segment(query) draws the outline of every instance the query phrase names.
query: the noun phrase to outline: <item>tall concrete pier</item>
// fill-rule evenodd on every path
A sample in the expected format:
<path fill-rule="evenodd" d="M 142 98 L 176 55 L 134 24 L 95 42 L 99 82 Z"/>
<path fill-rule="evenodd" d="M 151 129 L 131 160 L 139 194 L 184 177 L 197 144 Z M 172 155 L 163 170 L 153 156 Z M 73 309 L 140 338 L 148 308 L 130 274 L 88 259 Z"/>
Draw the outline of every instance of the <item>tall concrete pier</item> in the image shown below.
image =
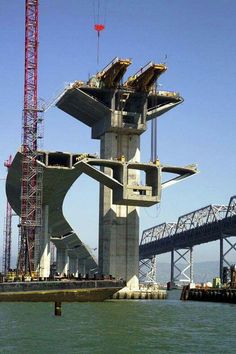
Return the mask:
<path fill-rule="evenodd" d="M 122 84 L 123 76 L 131 62 L 130 60 L 115 58 L 109 65 L 86 82 L 77 81 L 67 86 L 56 102 L 56 106 L 91 128 L 92 138 L 100 140 L 100 157 L 89 154 L 58 152 L 41 152 L 37 163 L 43 167 L 43 190 L 44 226 L 40 241 L 40 258 L 38 262 L 39 275 L 44 278 L 48 277 L 50 269 L 50 252 L 49 241 L 53 242 L 57 249 L 57 271 L 62 274 L 74 273 L 74 275 L 97 272 L 97 263 L 90 251 L 74 231 L 64 217 L 62 209 L 65 196 L 73 183 L 83 172 L 100 183 L 99 222 L 99 256 L 98 265 L 100 274 L 109 275 L 126 280 L 129 289 L 137 289 L 138 285 L 139 239 L 139 219 L 138 208 L 150 206 L 160 202 L 162 189 L 196 173 L 196 166 L 192 165 L 183 167 L 165 166 L 157 160 L 146 163 L 140 163 L 140 137 L 147 127 L 147 121 L 156 118 L 184 101 L 177 92 L 155 90 L 154 85 L 159 76 L 167 70 L 166 65 L 150 63 Z M 18 151 L 8 172 L 6 187 L 8 199 L 15 212 L 20 216 L 21 165 L 22 153 Z M 161 177 L 164 172 L 175 174 L 173 178 L 162 182 Z"/>
<path fill-rule="evenodd" d="M 133 287 L 138 287 L 138 270 L 139 256 L 138 252 L 139 236 L 139 221 L 138 208 L 134 206 L 122 205 L 115 205 L 112 201 L 112 190 L 103 185 L 100 185 L 100 199 L 99 222 L 99 268 L 101 273 L 114 275 L 118 278 L 124 278 L 133 284 L 127 284 Z M 110 159 L 120 156 L 124 157 L 129 162 L 140 162 L 140 137 L 136 134 L 125 135 L 112 132 L 107 132 L 101 138 L 101 158 Z M 140 184 L 139 171 L 132 170 L 128 172 L 128 177 L 129 185 L 136 185 Z M 106 167 L 104 173 L 112 173 Z"/>
<path fill-rule="evenodd" d="M 125 83 L 121 84 L 123 76 L 131 62 L 129 59 L 123 59 L 115 58 L 111 63 L 87 82 L 78 81 L 70 85 L 65 91 L 56 104 L 56 106 L 92 128 L 92 138 L 100 140 L 100 158 L 112 161 L 125 161 L 128 167 L 120 173 L 127 173 L 121 177 L 126 185 L 123 189 L 123 197 L 122 202 L 114 201 L 115 192 L 100 183 L 99 237 L 99 272 L 106 275 L 111 274 L 118 278 L 124 278 L 130 288 L 138 287 L 138 265 L 139 223 L 138 206 L 145 206 L 150 196 L 158 196 L 155 202 L 160 202 L 160 175 L 149 174 L 141 186 L 140 177 L 140 167 L 130 166 L 140 162 L 140 136 L 146 129 L 148 120 L 154 119 L 183 101 L 178 93 L 166 91 L 155 91 L 154 85 L 159 76 L 167 70 L 166 65 L 149 63 L 134 75 L 130 77 Z M 101 167 L 102 171 L 107 175 L 116 178 L 114 170 L 109 167 Z M 152 164 L 159 164 L 154 160 Z"/>

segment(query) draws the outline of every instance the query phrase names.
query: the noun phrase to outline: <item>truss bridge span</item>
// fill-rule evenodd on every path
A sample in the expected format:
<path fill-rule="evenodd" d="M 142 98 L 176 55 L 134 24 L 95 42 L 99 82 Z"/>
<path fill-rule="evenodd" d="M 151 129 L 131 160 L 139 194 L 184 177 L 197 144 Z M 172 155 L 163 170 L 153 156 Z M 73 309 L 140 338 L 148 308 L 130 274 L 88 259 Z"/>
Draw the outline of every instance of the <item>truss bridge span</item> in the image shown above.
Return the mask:
<path fill-rule="evenodd" d="M 236 236 L 236 196 L 232 196 L 228 205 L 210 205 L 184 215 L 179 217 L 177 223 L 165 223 L 155 226 L 143 231 L 139 248 L 140 270 L 140 275 L 141 279 L 151 273 L 156 272 L 153 268 L 156 261 L 154 261 L 156 256 L 164 253 L 171 252 L 171 281 L 174 281 L 174 273 L 177 269 L 178 276 L 183 275 L 183 281 L 193 281 L 192 260 L 192 252 L 193 246 L 213 241 L 220 240 L 220 276 L 223 277 L 223 266 L 230 266 L 226 256 L 232 251 L 236 251 L 236 243 L 231 242 L 233 236 Z M 174 257 L 177 252 L 178 261 L 187 262 L 187 265 L 183 272 L 176 264 Z M 190 275 L 185 275 L 187 270 Z M 142 271 L 145 265 L 146 271 Z"/>

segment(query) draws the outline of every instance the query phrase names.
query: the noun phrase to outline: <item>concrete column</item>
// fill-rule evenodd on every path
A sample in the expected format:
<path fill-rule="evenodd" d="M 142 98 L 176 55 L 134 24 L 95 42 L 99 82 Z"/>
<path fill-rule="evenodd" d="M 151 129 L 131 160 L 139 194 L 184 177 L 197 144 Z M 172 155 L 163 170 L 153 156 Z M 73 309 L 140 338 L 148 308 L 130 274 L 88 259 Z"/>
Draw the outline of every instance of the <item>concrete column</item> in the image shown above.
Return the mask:
<path fill-rule="evenodd" d="M 174 285 L 174 248 L 171 252 L 171 272 L 170 281 L 171 285 Z"/>
<path fill-rule="evenodd" d="M 76 278 L 78 275 L 78 257 L 73 256 L 69 256 L 69 271 L 70 275 L 72 272 Z"/>
<path fill-rule="evenodd" d="M 84 259 L 80 259 L 78 262 L 78 273 L 82 275 L 83 276 L 87 275 L 86 274 L 86 260 Z"/>
<path fill-rule="evenodd" d="M 224 247 L 223 249 L 224 244 L 224 240 L 223 235 L 221 235 L 220 242 L 220 257 L 219 272 L 221 280 L 222 283 L 223 281 L 223 271 L 224 255 Z"/>
<path fill-rule="evenodd" d="M 99 273 L 106 275 L 111 275 L 117 278 L 124 278 L 127 282 L 127 286 L 132 289 L 138 288 L 139 282 L 138 283 L 139 247 L 139 216 L 137 207 L 116 205 L 112 204 L 112 190 L 102 185 L 100 187 L 100 204 L 99 227 Z M 106 159 L 118 158 L 122 155 L 125 156 L 126 161 L 140 161 L 140 135 L 118 135 L 115 133 L 110 132 L 104 134 L 101 138 L 101 146 L 100 157 Z M 130 184 L 139 182 L 139 171 L 134 170 L 129 172 L 128 178 Z M 112 170 L 108 168 L 103 169 L 107 174 L 112 175 Z"/>
<path fill-rule="evenodd" d="M 191 246 L 189 251 L 190 253 L 189 259 L 190 259 L 189 263 L 190 261 L 190 283 L 193 283 L 194 278 L 193 267 L 193 249 Z"/>
<path fill-rule="evenodd" d="M 39 276 L 43 278 L 48 278 L 50 274 L 50 237 L 48 229 L 48 216 L 49 210 L 48 205 L 44 205 L 43 208 L 43 231 L 40 240 L 40 251 L 39 272 Z"/>
<path fill-rule="evenodd" d="M 66 248 L 57 248 L 57 272 L 61 274 L 68 274 L 68 252 Z"/>

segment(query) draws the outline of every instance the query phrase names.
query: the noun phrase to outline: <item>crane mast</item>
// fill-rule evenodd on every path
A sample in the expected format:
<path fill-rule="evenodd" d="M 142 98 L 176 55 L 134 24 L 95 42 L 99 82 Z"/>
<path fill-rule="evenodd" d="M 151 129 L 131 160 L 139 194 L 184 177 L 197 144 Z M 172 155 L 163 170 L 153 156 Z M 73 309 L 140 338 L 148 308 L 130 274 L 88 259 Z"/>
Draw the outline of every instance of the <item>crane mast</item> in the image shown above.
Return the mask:
<path fill-rule="evenodd" d="M 22 145 L 21 149 L 22 155 L 22 168 L 21 191 L 21 240 L 17 266 L 18 272 L 24 274 L 38 271 L 39 253 L 39 242 L 40 232 L 42 225 L 42 168 L 36 161 L 40 158 L 38 150 L 38 140 L 40 137 L 39 128 L 42 121 L 42 111 L 38 106 L 38 0 L 25 0 L 25 60 L 24 83 L 24 103 L 22 123 Z"/>
<path fill-rule="evenodd" d="M 9 271 L 11 267 L 11 253 L 12 233 L 12 218 L 13 212 L 11 207 L 8 201 L 7 200 L 5 219 L 4 229 L 3 240 L 3 247 L 2 268 L 2 273 L 6 276 Z M 8 169 L 11 165 L 12 161 L 12 157 L 10 155 L 9 159 L 4 162 L 4 166 Z"/>

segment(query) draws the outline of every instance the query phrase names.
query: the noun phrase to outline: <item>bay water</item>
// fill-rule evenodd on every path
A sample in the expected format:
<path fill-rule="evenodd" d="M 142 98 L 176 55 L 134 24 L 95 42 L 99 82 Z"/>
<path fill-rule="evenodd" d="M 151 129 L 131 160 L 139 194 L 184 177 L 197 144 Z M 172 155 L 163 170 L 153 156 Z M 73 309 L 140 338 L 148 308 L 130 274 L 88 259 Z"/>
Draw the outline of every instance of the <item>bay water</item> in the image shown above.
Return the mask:
<path fill-rule="evenodd" d="M 62 303 L 62 317 L 54 317 L 54 304 L 48 303 L 0 303 L 0 353 L 32 354 L 89 353 L 102 354 L 163 353 L 196 353 L 200 354 L 209 353 L 236 353 L 236 305 L 219 303 L 179 301 L 180 291 L 171 291 L 167 300 L 113 300 L 102 303 Z"/>

